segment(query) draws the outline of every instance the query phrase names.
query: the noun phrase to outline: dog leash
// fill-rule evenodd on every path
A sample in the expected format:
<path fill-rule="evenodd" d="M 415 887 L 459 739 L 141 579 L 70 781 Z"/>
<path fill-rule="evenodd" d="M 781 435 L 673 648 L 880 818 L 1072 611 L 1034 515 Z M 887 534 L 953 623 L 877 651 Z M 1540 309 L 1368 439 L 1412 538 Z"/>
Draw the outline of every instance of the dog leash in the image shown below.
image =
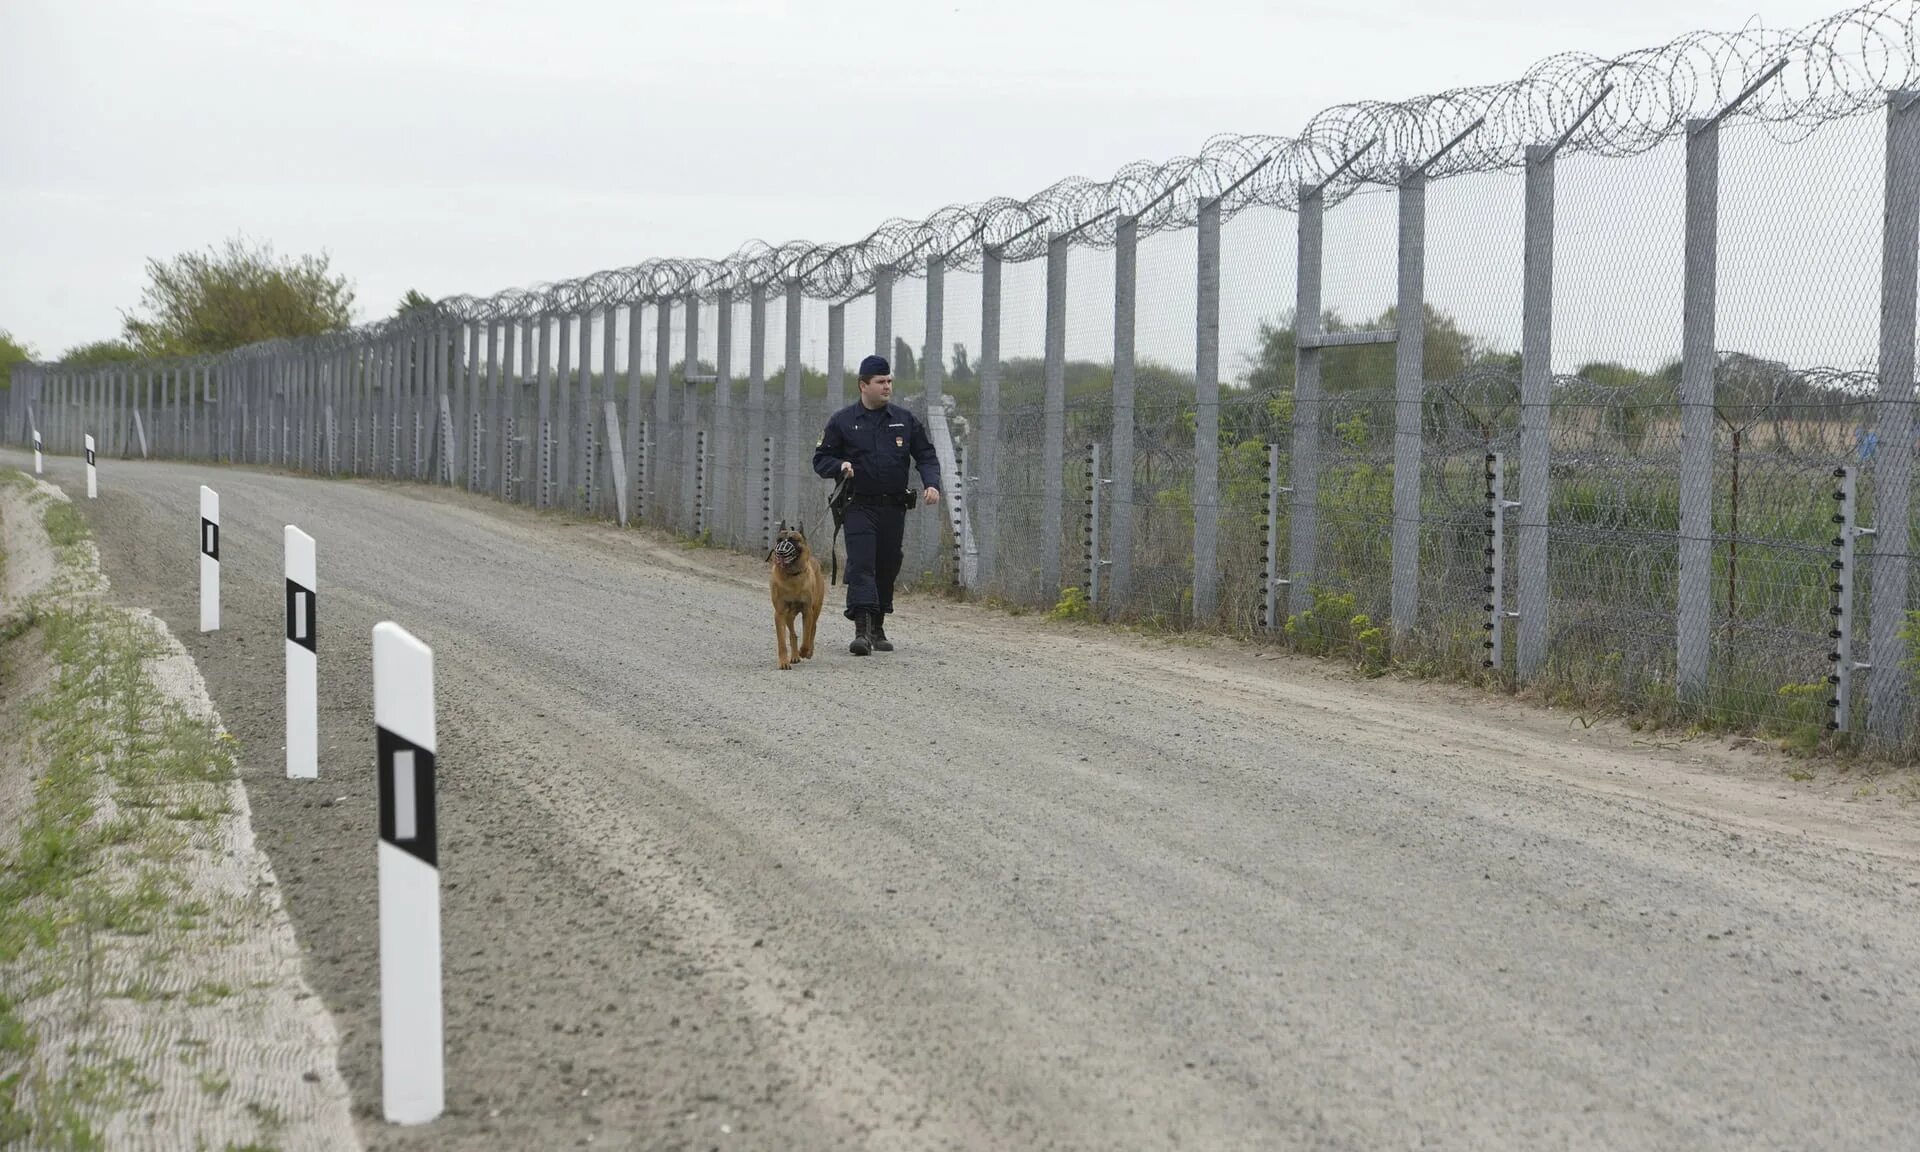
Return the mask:
<path fill-rule="evenodd" d="M 837 586 L 837 542 L 844 524 L 845 509 L 852 496 L 852 477 L 842 476 L 837 482 L 828 500 L 828 504 L 834 523 L 834 532 L 830 545 L 830 556 L 832 571 L 831 583 Z"/>

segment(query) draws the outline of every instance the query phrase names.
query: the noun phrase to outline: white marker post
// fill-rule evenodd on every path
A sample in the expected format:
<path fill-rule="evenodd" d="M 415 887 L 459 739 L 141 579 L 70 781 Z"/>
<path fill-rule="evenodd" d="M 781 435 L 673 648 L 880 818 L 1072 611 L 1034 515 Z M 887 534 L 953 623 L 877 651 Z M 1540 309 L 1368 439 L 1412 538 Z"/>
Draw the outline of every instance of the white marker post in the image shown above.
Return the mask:
<path fill-rule="evenodd" d="M 86 468 L 87 494 L 89 499 L 97 499 L 97 474 L 95 440 L 91 434 L 85 434 L 84 439 L 84 444 Z"/>
<path fill-rule="evenodd" d="M 314 539 L 290 524 L 284 530 L 286 585 L 286 675 L 287 777 L 317 779 L 317 607 L 316 552 Z"/>
<path fill-rule="evenodd" d="M 218 630 L 220 626 L 220 589 L 219 544 L 220 521 L 218 493 L 203 484 L 200 488 L 200 571 L 201 575 L 200 616 L 200 629 L 203 633 Z"/>
<path fill-rule="evenodd" d="M 435 720 L 432 651 L 395 623 L 383 621 L 373 629 L 373 662 L 380 827 L 378 851 L 381 1015 L 384 1114 L 389 1123 L 413 1125 L 431 1122 L 444 1112 L 444 1062 L 439 879 L 435 791 Z"/>

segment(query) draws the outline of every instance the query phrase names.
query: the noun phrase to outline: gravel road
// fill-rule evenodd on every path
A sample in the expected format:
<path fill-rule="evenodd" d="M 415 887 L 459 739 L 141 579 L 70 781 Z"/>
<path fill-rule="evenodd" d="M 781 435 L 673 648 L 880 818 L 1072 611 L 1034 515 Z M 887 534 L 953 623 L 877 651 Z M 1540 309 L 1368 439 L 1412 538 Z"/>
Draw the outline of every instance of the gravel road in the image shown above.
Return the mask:
<path fill-rule="evenodd" d="M 189 647 L 244 755 L 257 832 L 280 876 L 313 981 L 343 1031 L 342 1065 L 369 1148 L 1309 1148 L 1912 1149 L 1920 1146 L 1920 809 L 1788 780 L 1780 759 L 1696 743 L 1638 747 L 1629 733 L 1455 688 L 1352 680 L 1308 662 L 1113 635 L 912 597 L 889 627 L 901 650 L 856 661 L 835 615 L 812 663 L 777 672 L 762 568 L 746 559 L 425 489 L 172 465 L 108 462 L 88 514 L 117 595 L 158 612 Z M 380 1123 L 369 629 L 390 617 L 435 647 L 438 673 L 450 1114 L 425 1132 Z M 292 521 L 319 540 L 322 782 L 282 780 L 282 525 Z M 224 630 L 197 633 L 197 484 L 222 492 Z M 50 478 L 82 493 L 81 468 L 63 459 Z"/>

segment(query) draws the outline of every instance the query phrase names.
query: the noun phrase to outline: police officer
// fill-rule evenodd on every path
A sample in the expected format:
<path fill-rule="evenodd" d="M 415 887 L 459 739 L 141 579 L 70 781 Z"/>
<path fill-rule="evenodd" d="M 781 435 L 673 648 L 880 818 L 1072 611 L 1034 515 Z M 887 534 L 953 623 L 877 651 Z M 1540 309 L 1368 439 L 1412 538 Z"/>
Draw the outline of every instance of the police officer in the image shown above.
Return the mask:
<path fill-rule="evenodd" d="M 921 424 L 908 409 L 890 403 L 893 380 L 886 358 L 868 355 L 859 367 L 859 401 L 831 415 L 812 460 L 816 473 L 825 479 L 851 478 L 852 494 L 845 515 L 847 570 L 846 617 L 855 623 L 856 633 L 849 650 L 856 656 L 893 649 L 882 620 L 893 611 L 893 589 L 901 564 L 905 512 L 919 502 L 931 507 L 940 501 L 938 456 Z M 917 464 L 923 488 L 916 494 L 912 486 L 912 466 Z"/>

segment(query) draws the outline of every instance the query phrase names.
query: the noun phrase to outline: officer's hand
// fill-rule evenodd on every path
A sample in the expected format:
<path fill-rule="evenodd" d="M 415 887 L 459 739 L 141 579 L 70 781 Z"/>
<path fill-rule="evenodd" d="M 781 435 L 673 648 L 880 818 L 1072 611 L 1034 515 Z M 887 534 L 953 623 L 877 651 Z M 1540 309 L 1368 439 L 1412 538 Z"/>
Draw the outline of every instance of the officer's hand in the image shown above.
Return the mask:
<path fill-rule="evenodd" d="M 854 470 L 853 465 L 849 462 L 843 461 L 841 469 L 841 473 L 843 477 L 852 477 Z"/>
<path fill-rule="evenodd" d="M 937 488 L 930 486 L 924 489 L 923 496 L 924 505 L 931 506 L 937 505 L 940 499 L 940 494 Z"/>

